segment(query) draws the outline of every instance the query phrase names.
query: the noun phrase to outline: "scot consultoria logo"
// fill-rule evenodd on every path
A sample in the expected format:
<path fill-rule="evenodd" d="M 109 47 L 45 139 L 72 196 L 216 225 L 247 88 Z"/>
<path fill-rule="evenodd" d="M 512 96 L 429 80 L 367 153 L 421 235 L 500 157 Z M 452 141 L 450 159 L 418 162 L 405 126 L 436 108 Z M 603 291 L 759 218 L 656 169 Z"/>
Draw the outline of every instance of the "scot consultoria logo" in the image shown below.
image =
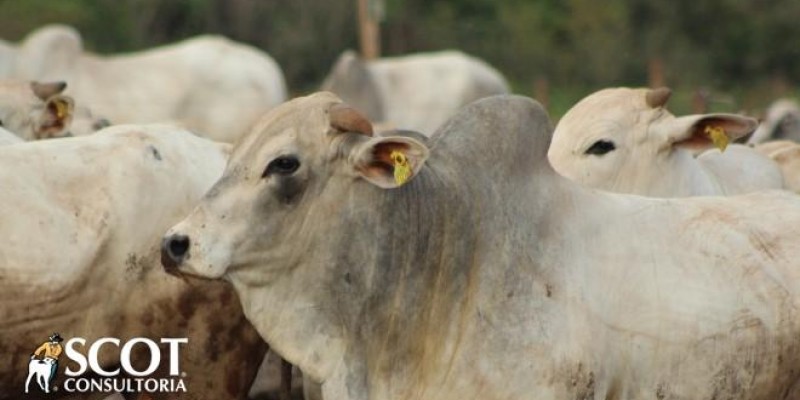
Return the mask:
<path fill-rule="evenodd" d="M 58 367 L 58 360 L 63 350 L 61 343 L 64 339 L 57 333 L 53 333 L 46 342 L 42 343 L 32 354 L 28 366 L 28 373 L 25 385 L 25 392 L 28 393 L 30 388 L 30 384 L 33 379 L 40 389 L 46 393 L 50 393 L 51 390 L 57 390 L 57 386 L 53 386 L 54 379 L 56 375 Z"/>
<path fill-rule="evenodd" d="M 28 373 L 25 384 L 25 394 L 37 388 L 42 392 L 49 393 L 60 390 L 69 393 L 178 393 L 187 391 L 180 365 L 180 355 L 181 345 L 188 344 L 188 338 L 161 338 L 158 343 L 153 339 L 142 337 L 135 337 L 123 342 L 120 338 L 104 337 L 89 343 L 85 338 L 79 337 L 70 338 L 62 345 L 63 339 L 59 333 L 54 333 L 32 352 L 28 365 Z M 119 355 L 119 367 L 111 370 L 99 363 L 98 356 L 102 347 L 115 347 Z M 133 349 L 140 346 L 146 347 L 149 354 L 149 362 L 146 368 L 137 371 L 131 356 Z M 168 347 L 169 361 L 167 377 L 163 374 L 161 349 L 159 343 Z M 63 382 L 59 388 L 57 381 L 60 358 L 65 364 Z M 157 371 L 162 371 L 157 378 L 153 376 Z M 76 364 L 78 369 L 72 369 Z"/>

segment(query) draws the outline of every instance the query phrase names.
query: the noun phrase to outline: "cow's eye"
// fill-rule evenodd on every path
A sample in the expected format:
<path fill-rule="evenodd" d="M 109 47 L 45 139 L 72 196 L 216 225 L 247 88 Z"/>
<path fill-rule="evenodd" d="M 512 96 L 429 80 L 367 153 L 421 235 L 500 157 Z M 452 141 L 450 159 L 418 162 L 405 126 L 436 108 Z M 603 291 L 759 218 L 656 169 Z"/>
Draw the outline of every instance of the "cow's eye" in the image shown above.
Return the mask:
<path fill-rule="evenodd" d="M 272 174 L 288 175 L 293 173 L 300 167 L 300 163 L 298 159 L 294 156 L 280 156 L 269 163 L 262 175 L 262 178 Z"/>
<path fill-rule="evenodd" d="M 610 141 L 604 140 L 598 140 L 589 147 L 585 152 L 585 154 L 598 155 L 603 155 L 612 151 L 616 148 L 614 143 Z"/>

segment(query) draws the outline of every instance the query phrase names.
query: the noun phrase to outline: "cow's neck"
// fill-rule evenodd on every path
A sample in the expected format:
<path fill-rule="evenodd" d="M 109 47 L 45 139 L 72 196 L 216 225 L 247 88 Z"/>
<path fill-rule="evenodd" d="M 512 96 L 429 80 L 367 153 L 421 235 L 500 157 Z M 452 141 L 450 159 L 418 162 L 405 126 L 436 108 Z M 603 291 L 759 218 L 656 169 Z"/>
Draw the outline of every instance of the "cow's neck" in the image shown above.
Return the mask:
<path fill-rule="evenodd" d="M 346 380 L 349 385 L 359 382 L 370 387 L 369 392 L 414 395 L 402 388 L 435 386 L 432 380 L 448 379 L 440 364 L 470 350 L 459 343 L 459 335 L 475 316 L 484 299 L 494 297 L 493 286 L 486 278 L 496 274 L 491 269 L 499 265 L 510 270 L 522 268 L 529 272 L 525 279 L 534 281 L 540 272 L 535 262 L 539 230 L 553 230 L 554 217 L 553 205 L 572 200 L 552 182 L 564 182 L 548 168 L 540 174 L 508 177 L 506 182 L 496 182 L 479 172 L 467 174 L 460 170 L 432 166 L 404 188 L 383 191 L 361 182 L 338 196 L 349 200 L 342 207 L 317 207 L 309 212 L 318 233 L 311 243 L 294 243 L 303 253 L 290 262 L 299 264 L 289 274 L 303 274 L 282 281 L 280 285 L 264 283 L 262 271 L 240 271 L 228 277 L 236 287 L 249 320 L 254 322 L 261 335 L 283 356 L 319 381 Z M 393 389 L 381 386 L 393 380 Z M 346 378 L 336 374 L 342 371 L 349 371 Z M 544 294 L 546 289 L 543 283 L 537 290 Z"/>
<path fill-rule="evenodd" d="M 363 368 L 372 394 L 391 393 L 391 397 L 399 396 L 424 397 L 422 393 L 404 392 L 413 388 L 437 386 L 450 379 L 450 371 L 444 365 L 468 352 L 469 340 L 461 336 L 486 304 L 486 298 L 496 298 L 495 285 L 488 281 L 503 269 L 510 271 L 521 269 L 530 272 L 523 279 L 534 281 L 542 273 L 535 262 L 539 229 L 552 230 L 555 216 L 552 204 L 565 201 L 564 194 L 556 184 L 563 181 L 548 168 L 537 174 L 508 177 L 502 182 L 494 182 L 477 172 L 455 171 L 433 165 L 415 184 L 396 190 L 363 190 L 349 198 L 356 199 L 338 218 L 348 221 L 347 231 L 327 236 L 335 238 L 324 252 L 336 256 L 316 261 L 320 263 L 333 263 L 327 282 L 331 295 L 325 302 L 336 305 L 348 340 L 347 356 L 356 360 L 357 368 Z M 536 289 L 544 295 L 547 286 L 541 283 Z"/>
<path fill-rule="evenodd" d="M 679 148 L 673 150 L 667 160 L 668 165 L 663 168 L 649 169 L 655 171 L 658 175 L 648 177 L 651 185 L 657 185 L 657 187 L 641 194 L 656 197 L 676 197 L 710 195 L 722 193 L 722 189 L 718 184 L 709 174 L 705 168 L 694 156 L 690 151 Z"/>
<path fill-rule="evenodd" d="M 265 284 L 258 278 L 259 271 L 248 270 L 238 272 L 227 277 L 238 293 L 245 315 L 272 349 L 293 364 L 299 366 L 313 381 L 324 382 L 341 362 L 344 351 L 344 341 L 340 324 L 335 319 L 334 310 L 330 310 L 331 304 L 321 304 L 307 294 L 323 289 L 324 281 L 310 282 L 306 279 L 292 280 L 287 283 Z"/>

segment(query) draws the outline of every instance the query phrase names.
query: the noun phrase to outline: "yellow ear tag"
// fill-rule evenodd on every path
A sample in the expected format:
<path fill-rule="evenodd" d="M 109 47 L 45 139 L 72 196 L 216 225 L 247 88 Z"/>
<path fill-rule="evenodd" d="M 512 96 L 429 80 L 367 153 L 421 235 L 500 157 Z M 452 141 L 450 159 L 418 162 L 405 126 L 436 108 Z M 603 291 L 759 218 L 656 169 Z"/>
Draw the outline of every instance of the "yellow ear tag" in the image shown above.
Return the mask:
<path fill-rule="evenodd" d="M 56 109 L 56 114 L 57 118 L 62 119 L 66 117 L 67 111 L 67 106 L 65 102 L 60 101 L 56 100 L 54 102 Z"/>
<path fill-rule="evenodd" d="M 390 157 L 394 164 L 394 175 L 395 181 L 397 185 L 402 185 L 408 181 L 411 176 L 411 169 L 408 163 L 407 158 L 405 154 L 399 151 L 395 150 L 390 153 Z"/>
<path fill-rule="evenodd" d="M 725 132 L 724 128 L 718 127 L 706 126 L 704 131 L 710 138 L 715 147 L 716 147 L 721 151 L 725 151 L 725 150 L 729 143 L 729 139 Z"/>

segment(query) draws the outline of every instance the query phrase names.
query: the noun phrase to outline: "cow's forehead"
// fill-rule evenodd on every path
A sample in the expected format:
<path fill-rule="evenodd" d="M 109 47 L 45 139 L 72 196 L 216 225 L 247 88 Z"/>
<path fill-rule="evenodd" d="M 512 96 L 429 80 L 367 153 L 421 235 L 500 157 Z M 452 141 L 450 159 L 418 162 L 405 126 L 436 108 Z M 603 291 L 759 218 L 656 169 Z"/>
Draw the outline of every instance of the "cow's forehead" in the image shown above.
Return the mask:
<path fill-rule="evenodd" d="M 586 110 L 607 111 L 617 109 L 629 111 L 636 111 L 648 108 L 646 102 L 646 89 L 617 88 L 602 90 L 588 96 L 579 102 L 575 107 Z"/>
<path fill-rule="evenodd" d="M 559 123 L 560 129 L 568 129 L 578 135 L 591 135 L 596 130 L 604 126 L 629 127 L 643 120 L 643 114 L 653 110 L 646 103 L 646 89 L 614 88 L 612 89 L 605 89 L 590 95 L 580 101 L 566 113 Z"/>
<path fill-rule="evenodd" d="M 251 131 L 244 137 L 234 150 L 233 158 L 243 161 L 269 150 L 270 146 L 283 145 L 292 140 L 298 146 L 312 146 L 323 143 L 330 126 L 328 112 L 333 105 L 341 103 L 340 99 L 332 93 L 321 92 L 307 96 L 297 98 L 282 104 L 268 112 L 256 123 Z"/>

